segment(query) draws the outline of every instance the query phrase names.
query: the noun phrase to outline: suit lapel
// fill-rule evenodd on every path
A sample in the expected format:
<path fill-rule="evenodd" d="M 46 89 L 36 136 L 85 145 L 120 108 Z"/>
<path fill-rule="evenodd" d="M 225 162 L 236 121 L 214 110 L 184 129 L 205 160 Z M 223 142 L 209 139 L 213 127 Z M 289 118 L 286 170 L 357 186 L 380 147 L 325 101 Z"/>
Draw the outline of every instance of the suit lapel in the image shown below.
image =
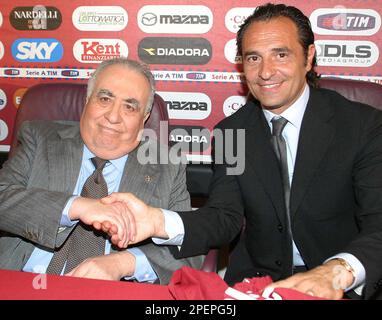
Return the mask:
<path fill-rule="evenodd" d="M 138 197 L 147 202 L 153 195 L 155 187 L 160 176 L 160 172 L 159 167 L 156 163 L 158 153 L 155 147 L 156 142 L 147 142 L 142 144 L 133 151 L 129 153 L 128 159 L 125 166 L 119 190 L 121 192 L 132 192 Z M 149 163 L 141 164 L 138 160 L 139 149 L 142 147 L 150 150 L 149 154 L 153 156 Z M 148 148 L 148 144 L 150 144 Z"/>
<path fill-rule="evenodd" d="M 47 150 L 48 150 L 49 176 L 49 187 L 51 190 L 55 190 L 72 194 L 78 177 L 81 164 L 83 147 L 83 143 L 80 135 L 78 126 L 70 126 L 70 127 L 59 131 L 57 140 L 53 139 L 49 140 Z"/>
<path fill-rule="evenodd" d="M 306 111 L 304 115 L 300 132 L 292 185 L 291 190 L 291 200 L 290 202 L 292 219 L 295 214 L 308 188 L 310 183 L 334 136 L 335 132 L 335 127 L 329 121 L 334 114 L 324 96 L 316 90 L 311 88 L 311 92 Z"/>
<path fill-rule="evenodd" d="M 283 189 L 281 181 L 281 175 L 278 162 L 270 143 L 271 136 L 270 129 L 267 123 L 262 110 L 258 105 L 253 105 L 254 110 L 245 125 L 246 133 L 246 162 L 247 170 L 252 170 L 260 180 L 264 187 L 266 194 L 268 195 L 272 202 L 278 217 L 281 222 L 285 222 L 285 208 L 283 194 Z"/>

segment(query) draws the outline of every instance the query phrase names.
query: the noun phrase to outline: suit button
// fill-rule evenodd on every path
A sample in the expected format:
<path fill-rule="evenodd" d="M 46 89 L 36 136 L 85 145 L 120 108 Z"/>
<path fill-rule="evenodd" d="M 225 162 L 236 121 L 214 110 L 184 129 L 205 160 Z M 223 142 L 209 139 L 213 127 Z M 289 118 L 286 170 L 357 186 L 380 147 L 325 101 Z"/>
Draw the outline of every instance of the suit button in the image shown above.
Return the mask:
<path fill-rule="evenodd" d="M 281 266 L 282 264 L 283 263 L 279 260 L 276 260 L 275 263 L 277 266 Z"/>
<path fill-rule="evenodd" d="M 256 272 L 255 275 L 256 277 L 260 277 L 263 276 L 263 273 L 259 272 Z"/>
<path fill-rule="evenodd" d="M 280 223 L 277 227 L 278 230 L 281 234 L 283 231 L 283 227 Z"/>

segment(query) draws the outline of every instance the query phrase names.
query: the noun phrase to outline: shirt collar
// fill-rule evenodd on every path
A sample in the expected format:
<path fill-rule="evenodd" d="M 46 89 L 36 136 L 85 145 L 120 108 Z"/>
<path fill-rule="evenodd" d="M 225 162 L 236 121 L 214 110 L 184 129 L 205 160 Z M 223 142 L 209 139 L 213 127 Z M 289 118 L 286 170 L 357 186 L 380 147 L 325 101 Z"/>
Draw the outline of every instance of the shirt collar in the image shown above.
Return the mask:
<path fill-rule="evenodd" d="M 276 116 L 281 116 L 288 120 L 288 122 L 298 129 L 301 127 L 303 117 L 308 101 L 310 93 L 309 86 L 306 84 L 303 92 L 300 96 L 292 105 L 279 115 L 275 114 L 268 110 L 263 109 L 264 115 L 269 125 L 271 124 L 271 120 Z"/>
<path fill-rule="evenodd" d="M 128 157 L 128 155 L 125 155 L 121 157 L 116 159 L 110 160 L 109 161 L 105 166 L 112 165 L 120 172 L 122 172 L 125 166 L 126 161 Z M 84 145 L 83 156 L 82 161 L 89 160 L 95 156 L 88 148 L 84 143 Z"/>

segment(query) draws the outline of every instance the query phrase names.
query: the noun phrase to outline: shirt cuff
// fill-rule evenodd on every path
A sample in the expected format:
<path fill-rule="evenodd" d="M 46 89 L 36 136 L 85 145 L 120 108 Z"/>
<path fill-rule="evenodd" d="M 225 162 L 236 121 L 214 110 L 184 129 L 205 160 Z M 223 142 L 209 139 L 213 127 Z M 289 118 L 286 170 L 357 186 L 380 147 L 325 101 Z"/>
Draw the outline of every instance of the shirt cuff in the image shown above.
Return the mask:
<path fill-rule="evenodd" d="M 139 282 L 151 282 L 153 283 L 158 278 L 156 274 L 146 256 L 139 248 L 131 248 L 127 250 L 129 252 L 135 256 L 135 271 L 132 277 L 123 277 L 127 280 L 134 278 L 135 279 Z"/>
<path fill-rule="evenodd" d="M 361 262 L 353 255 L 348 253 L 340 253 L 336 255 L 327 259 L 324 263 L 336 258 L 341 258 L 345 260 L 353 269 L 355 273 L 355 278 L 353 282 L 349 287 L 345 289 L 345 292 L 352 290 L 356 291 L 357 295 L 363 287 L 365 283 L 366 275 L 365 269 Z"/>
<path fill-rule="evenodd" d="M 175 212 L 169 210 L 161 209 L 163 213 L 165 222 L 165 230 L 169 237 L 169 239 L 164 239 L 153 237 L 152 239 L 155 244 L 166 245 L 175 245 L 182 246 L 185 231 L 184 230 L 184 225 L 182 220 L 179 215 Z"/>
<path fill-rule="evenodd" d="M 71 197 L 70 197 L 66 204 L 66 205 L 63 210 L 60 222 L 60 227 L 70 227 L 74 225 L 79 221 L 77 220 L 72 221 L 69 217 L 69 210 L 73 202 L 79 196 L 73 196 Z"/>

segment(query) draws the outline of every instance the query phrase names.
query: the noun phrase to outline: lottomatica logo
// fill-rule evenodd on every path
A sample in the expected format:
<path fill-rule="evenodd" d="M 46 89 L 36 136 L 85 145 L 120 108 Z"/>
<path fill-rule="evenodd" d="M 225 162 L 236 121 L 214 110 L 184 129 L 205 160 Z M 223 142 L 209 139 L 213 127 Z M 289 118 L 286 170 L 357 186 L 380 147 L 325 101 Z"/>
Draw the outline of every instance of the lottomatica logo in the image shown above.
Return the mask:
<path fill-rule="evenodd" d="M 230 9 L 226 14 L 225 17 L 225 25 L 227 29 L 231 32 L 236 34 L 240 27 L 248 16 L 252 14 L 256 8 L 257 7 L 238 7 Z"/>
<path fill-rule="evenodd" d="M 148 5 L 142 7 L 137 14 L 138 25 L 141 30 L 146 33 L 159 33 L 182 34 L 200 34 L 207 33 L 211 28 L 213 24 L 213 15 L 211 11 L 208 7 L 199 5 Z"/>
<path fill-rule="evenodd" d="M 128 48 L 127 44 L 123 41 L 119 39 L 80 39 L 75 42 L 73 49 L 73 54 L 76 59 L 80 62 L 85 63 L 100 63 L 103 61 L 122 56 L 127 57 L 128 55 Z"/>
<path fill-rule="evenodd" d="M 53 38 L 21 38 L 13 42 L 12 47 L 12 54 L 15 59 L 22 62 L 53 62 L 58 61 L 62 58 L 64 50 L 62 44 L 57 40 Z"/>
<path fill-rule="evenodd" d="M 45 6 L 41 5 L 37 5 L 32 7 L 15 7 L 11 12 L 9 17 L 11 25 L 18 30 L 55 30 L 61 25 L 62 21 L 62 16 L 60 11 L 55 7 Z"/>
<path fill-rule="evenodd" d="M 316 40 L 315 44 L 317 55 L 317 64 L 320 66 L 330 66 L 353 67 L 369 67 L 373 65 L 378 61 L 379 55 L 379 51 L 377 46 L 373 42 L 367 41 L 332 40 Z"/>
<path fill-rule="evenodd" d="M 118 6 L 80 6 L 73 11 L 72 18 L 72 22 L 75 27 L 79 30 L 84 31 L 120 31 L 124 29 L 127 25 L 128 21 L 128 14 L 126 10 L 122 7 Z"/>
<path fill-rule="evenodd" d="M 6 106 L 7 102 L 7 98 L 5 93 L 1 88 L 0 90 L 0 110 L 1 110 Z"/>
<path fill-rule="evenodd" d="M 237 54 L 237 52 L 236 39 L 230 39 L 226 44 L 224 48 L 224 53 L 225 57 L 230 63 L 237 64 L 241 64 L 242 62 L 242 56 Z"/>
<path fill-rule="evenodd" d="M 210 98 L 206 94 L 197 92 L 164 92 L 157 92 L 164 100 L 166 104 L 170 119 L 198 120 L 202 120 L 207 118 L 211 114 L 212 104 Z"/>
<path fill-rule="evenodd" d="M 187 38 L 165 37 L 148 37 L 141 40 L 138 46 L 138 54 L 141 60 L 150 64 L 172 64 L 195 65 L 200 65 L 208 63 L 210 61 L 212 54 L 212 47 L 209 41 L 203 38 Z"/>
<path fill-rule="evenodd" d="M 246 96 L 242 96 L 234 95 L 236 96 L 231 96 L 226 99 L 223 104 L 223 111 L 226 117 L 227 117 L 233 114 L 237 111 L 246 103 L 247 98 Z"/>
<path fill-rule="evenodd" d="M 346 35 L 369 36 L 375 34 L 381 28 L 381 17 L 377 11 L 370 9 L 350 9 L 343 7 L 337 7 L 335 8 L 327 8 L 317 9 L 312 12 L 310 19 L 313 31 L 318 34 L 327 35 Z"/>
<path fill-rule="evenodd" d="M 2 42 L 0 40 L 0 60 L 3 58 L 4 54 L 4 46 Z"/>

